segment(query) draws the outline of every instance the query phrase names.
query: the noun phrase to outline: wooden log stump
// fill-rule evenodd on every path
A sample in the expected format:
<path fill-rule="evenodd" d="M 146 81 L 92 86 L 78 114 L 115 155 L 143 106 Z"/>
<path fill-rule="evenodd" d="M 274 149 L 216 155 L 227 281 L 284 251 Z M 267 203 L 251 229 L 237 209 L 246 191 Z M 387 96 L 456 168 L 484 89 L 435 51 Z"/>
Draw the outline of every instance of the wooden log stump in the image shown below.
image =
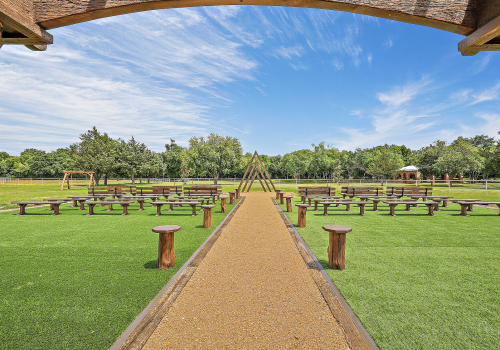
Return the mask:
<path fill-rule="evenodd" d="M 201 205 L 201 206 L 204 211 L 204 216 L 203 227 L 206 228 L 211 228 L 211 210 L 216 206 L 214 205 Z"/>
<path fill-rule="evenodd" d="M 164 270 L 171 267 L 175 266 L 174 234 L 175 232 L 179 231 L 182 227 L 175 225 L 165 225 L 163 226 L 158 226 L 152 229 L 153 232 L 159 233 L 159 238 L 158 255 L 157 266 L 160 270 Z"/>
<path fill-rule="evenodd" d="M 292 196 L 284 196 L 284 197 L 286 200 L 286 204 L 287 212 L 292 212 L 293 210 L 292 211 L 292 206 L 291 199 L 294 197 Z"/>
<path fill-rule="evenodd" d="M 329 246 L 327 250 L 328 254 L 328 262 L 329 268 L 333 269 L 342 270 L 345 268 L 345 255 L 346 233 L 353 231 L 350 227 L 338 225 L 326 225 L 322 227 L 325 231 L 329 232 Z"/>
<path fill-rule="evenodd" d="M 227 198 L 229 197 L 221 197 L 223 196 L 220 197 L 221 203 L 221 211 L 222 213 L 226 213 L 227 209 Z"/>
<path fill-rule="evenodd" d="M 234 192 L 229 192 L 230 200 L 230 204 L 235 204 L 235 197 L 236 193 Z"/>
<path fill-rule="evenodd" d="M 298 207 L 298 227 L 306 227 L 306 215 L 307 207 L 309 207 L 309 205 L 307 204 L 299 204 L 301 203 L 294 205 Z"/>
<path fill-rule="evenodd" d="M 279 198 L 281 190 L 282 189 L 276 189 L 275 192 L 275 198 L 278 200 L 280 197 Z"/>
<path fill-rule="evenodd" d="M 238 187 L 236 190 L 235 188 L 236 195 L 236 199 L 242 198 L 241 197 L 241 191 Z"/>
<path fill-rule="evenodd" d="M 284 199 L 283 195 L 284 197 L 284 192 L 280 192 L 279 195 L 280 204 L 284 204 Z"/>

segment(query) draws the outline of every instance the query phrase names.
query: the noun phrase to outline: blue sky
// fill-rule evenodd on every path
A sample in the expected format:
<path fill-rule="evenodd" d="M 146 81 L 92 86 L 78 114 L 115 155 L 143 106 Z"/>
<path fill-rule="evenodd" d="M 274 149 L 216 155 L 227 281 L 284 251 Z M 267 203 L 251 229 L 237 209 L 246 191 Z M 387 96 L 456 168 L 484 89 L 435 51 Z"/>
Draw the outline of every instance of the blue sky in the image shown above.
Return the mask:
<path fill-rule="evenodd" d="M 222 6 L 153 11 L 108 18 L 52 30 L 55 42 L 44 52 L 32 52 L 22 46 L 4 46 L 0 52 L 0 150 L 16 156 L 27 147 L 51 151 L 78 141 L 78 136 L 93 126 L 115 138 L 129 139 L 131 135 L 155 151 L 162 151 L 171 138 L 186 147 L 191 136 L 205 136 L 212 132 L 239 138 L 245 151 L 271 155 L 284 154 L 322 142 L 341 149 L 351 150 L 390 143 L 418 149 L 438 139 L 451 142 L 458 136 L 485 134 L 496 137 L 500 127 L 500 53 L 483 52 L 473 57 L 462 57 L 457 51 L 457 43 L 464 37 L 435 29 L 349 13 L 314 9 L 248 6 Z"/>

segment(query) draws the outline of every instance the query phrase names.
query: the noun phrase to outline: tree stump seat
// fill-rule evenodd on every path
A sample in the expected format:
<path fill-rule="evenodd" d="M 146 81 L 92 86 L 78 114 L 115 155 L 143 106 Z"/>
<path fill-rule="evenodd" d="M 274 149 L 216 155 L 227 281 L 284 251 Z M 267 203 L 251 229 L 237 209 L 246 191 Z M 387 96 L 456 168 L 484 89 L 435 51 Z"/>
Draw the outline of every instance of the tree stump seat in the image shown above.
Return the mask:
<path fill-rule="evenodd" d="M 324 225 L 323 228 L 325 231 L 329 232 L 329 245 L 327 250 L 328 256 L 328 265 L 330 269 L 334 269 L 341 270 L 345 269 L 345 255 L 346 233 L 353 231 L 350 227 L 339 225 Z"/>
<path fill-rule="evenodd" d="M 221 211 L 222 213 L 226 213 L 227 209 L 227 201 L 228 197 L 226 196 L 220 196 L 219 199 L 220 197 L 221 205 Z"/>
<path fill-rule="evenodd" d="M 206 228 L 211 228 L 211 210 L 217 205 L 201 205 L 201 207 L 204 211 L 204 216 L 203 227 Z"/>
<path fill-rule="evenodd" d="M 287 212 L 291 212 L 293 211 L 292 208 L 291 199 L 294 197 L 291 195 L 286 195 L 288 196 L 283 196 L 283 197 L 286 201 L 286 208 Z"/>
<path fill-rule="evenodd" d="M 298 207 L 298 227 L 306 227 L 306 212 L 308 207 L 310 207 L 310 205 L 309 204 L 299 203 L 294 205 Z"/>
<path fill-rule="evenodd" d="M 163 270 L 175 266 L 175 260 L 174 237 L 174 233 L 180 230 L 182 227 L 175 225 L 165 225 L 161 226 L 158 226 L 152 229 L 152 231 L 159 234 L 158 256 L 157 265 L 158 269 Z"/>

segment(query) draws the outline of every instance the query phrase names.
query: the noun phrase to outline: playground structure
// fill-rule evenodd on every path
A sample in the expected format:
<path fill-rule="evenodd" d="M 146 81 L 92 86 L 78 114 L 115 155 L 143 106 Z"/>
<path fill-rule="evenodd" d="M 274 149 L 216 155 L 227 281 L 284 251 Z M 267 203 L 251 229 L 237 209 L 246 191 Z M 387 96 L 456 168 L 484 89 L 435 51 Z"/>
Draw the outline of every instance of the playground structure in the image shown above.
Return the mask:
<path fill-rule="evenodd" d="M 272 187 L 272 191 L 276 191 L 275 187 L 268 173 L 257 152 L 255 151 L 248 165 L 244 175 L 238 187 L 238 190 L 241 190 L 241 192 L 249 192 L 251 188 L 256 177 L 257 177 L 264 191 L 267 192 L 266 188 L 262 182 L 263 180 L 268 190 L 271 191 L 271 187 L 267 181 L 269 181 Z M 252 179 L 247 191 L 245 190 L 250 179 Z M 252 167 L 247 179 L 246 177 L 251 165 Z M 246 182 L 242 190 L 241 187 L 246 178 Z"/>
<path fill-rule="evenodd" d="M 75 174 L 76 173 L 81 174 L 85 174 L 89 175 L 89 182 L 88 187 L 95 187 L 94 172 L 88 171 L 65 171 L 64 177 L 62 182 L 61 185 L 61 189 L 62 191 L 64 187 L 64 183 L 66 180 L 68 189 L 72 188 L 71 187 L 70 182 L 70 178 L 71 174 Z"/>

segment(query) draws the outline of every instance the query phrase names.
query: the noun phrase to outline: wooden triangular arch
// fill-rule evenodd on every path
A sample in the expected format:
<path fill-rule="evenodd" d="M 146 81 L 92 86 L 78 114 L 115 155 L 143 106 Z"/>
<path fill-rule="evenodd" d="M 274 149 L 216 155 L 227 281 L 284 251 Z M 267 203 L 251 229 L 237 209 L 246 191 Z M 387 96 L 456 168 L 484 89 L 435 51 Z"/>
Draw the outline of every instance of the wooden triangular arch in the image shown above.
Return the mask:
<path fill-rule="evenodd" d="M 266 188 L 264 184 L 266 185 L 268 190 L 271 191 L 271 186 L 274 192 L 275 190 L 274 185 L 268 173 L 256 150 L 253 155 L 251 160 L 248 165 L 244 175 L 240 183 L 238 188 L 243 192 L 249 192 L 251 188 L 256 177 L 257 177 L 261 185 L 265 192 L 267 192 Z M 246 191 L 246 188 L 251 178 L 250 185 Z M 242 190 L 241 189 L 242 184 L 246 180 L 245 184 Z M 247 174 L 250 168 L 251 166 L 251 170 L 247 178 Z M 268 180 L 272 186 L 269 185 Z"/>

